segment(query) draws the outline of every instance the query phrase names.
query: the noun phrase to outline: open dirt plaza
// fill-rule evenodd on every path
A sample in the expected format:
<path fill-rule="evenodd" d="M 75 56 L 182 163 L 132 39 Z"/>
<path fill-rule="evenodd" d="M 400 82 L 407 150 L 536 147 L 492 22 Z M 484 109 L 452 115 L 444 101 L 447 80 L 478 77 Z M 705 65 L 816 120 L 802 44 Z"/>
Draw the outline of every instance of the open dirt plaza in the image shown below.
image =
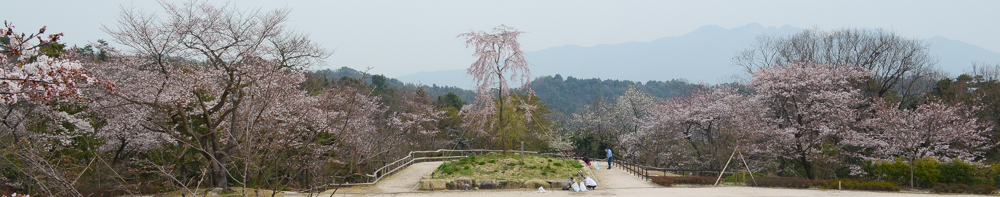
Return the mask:
<path fill-rule="evenodd" d="M 340 189 L 335 196 L 457 196 L 491 197 L 496 196 L 517 196 L 521 197 L 534 196 L 787 196 L 845 196 L 854 197 L 877 196 L 977 196 L 975 195 L 944 195 L 924 193 L 902 192 L 874 192 L 804 189 L 762 188 L 735 186 L 713 187 L 662 187 L 643 180 L 618 168 L 595 170 L 591 169 L 587 172 L 600 183 L 597 189 L 585 192 L 575 192 L 549 189 L 544 193 L 539 193 L 537 189 L 458 191 L 421 191 L 416 189 L 420 177 L 430 174 L 442 162 L 426 162 L 415 164 L 381 181 L 373 187 L 359 187 Z M 330 191 L 325 194 L 319 196 L 327 196 Z M 601 163 L 603 167 L 607 163 Z"/>

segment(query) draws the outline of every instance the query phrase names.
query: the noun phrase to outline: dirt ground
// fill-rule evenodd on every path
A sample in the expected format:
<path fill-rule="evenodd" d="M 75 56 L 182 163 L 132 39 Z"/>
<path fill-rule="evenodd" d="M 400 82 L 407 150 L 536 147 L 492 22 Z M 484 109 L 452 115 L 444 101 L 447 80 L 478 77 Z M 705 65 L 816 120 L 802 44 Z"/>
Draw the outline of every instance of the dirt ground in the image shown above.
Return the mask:
<path fill-rule="evenodd" d="M 433 196 L 438 197 L 464 196 L 487 197 L 514 196 L 522 197 L 535 196 L 549 196 L 553 197 L 560 196 L 690 196 L 701 197 L 724 196 L 782 196 L 786 197 L 801 196 L 840 197 L 866 197 L 885 196 L 889 197 L 918 196 L 945 196 L 949 197 L 970 196 L 975 195 L 946 195 L 911 193 L 893 192 L 873 192 L 851 191 L 823 190 L 797 189 L 783 189 L 727 186 L 728 187 L 712 187 L 692 188 L 670 187 L 643 188 L 607 189 L 598 189 L 593 191 L 583 192 L 551 191 L 544 193 L 539 193 L 533 190 L 502 190 L 480 191 L 446 191 L 401 193 L 385 194 L 338 194 L 335 196 L 384 196 L 411 197 Z"/>
<path fill-rule="evenodd" d="M 592 167 L 580 170 L 598 181 L 600 185 L 594 190 L 583 192 L 575 192 L 549 189 L 544 193 L 538 193 L 538 189 L 494 190 L 462 191 L 420 191 L 415 189 L 420 178 L 433 172 L 443 162 L 425 162 L 414 164 L 399 172 L 384 179 L 374 186 L 343 188 L 339 189 L 334 196 L 367 196 L 420 197 L 430 196 L 439 197 L 464 197 L 468 196 L 485 197 L 518 196 L 518 197 L 543 196 L 555 197 L 560 196 L 694 196 L 699 197 L 722 196 L 782 196 L 786 197 L 801 196 L 837 197 L 900 196 L 946 196 L 950 197 L 973 196 L 977 195 L 946 195 L 906 192 L 875 192 L 805 189 L 764 188 L 735 186 L 711 187 L 686 187 L 682 186 L 668 187 L 662 187 L 651 183 L 629 174 L 620 168 L 606 169 L 606 163 L 602 163 L 602 169 L 596 170 Z M 277 196 L 294 197 L 321 196 L 330 196 L 332 189 L 319 194 L 309 194 L 280 192 Z M 268 190 L 265 194 L 271 194 Z"/>
<path fill-rule="evenodd" d="M 384 196 L 411 197 L 433 196 L 437 197 L 464 196 L 486 197 L 515 196 L 524 197 L 533 196 L 668 196 L 789 196 L 854 197 L 881 196 L 944 196 L 953 197 L 977 195 L 944 195 L 921 193 L 893 192 L 874 192 L 804 189 L 764 188 L 735 186 L 713 187 L 661 187 L 634 176 L 619 168 L 606 169 L 606 163 L 601 163 L 604 169 L 596 170 L 591 167 L 583 171 L 594 178 L 600 183 L 597 189 L 586 192 L 574 192 L 558 190 L 549 190 L 545 193 L 538 193 L 536 189 L 501 190 L 459 191 L 435 191 L 431 192 L 415 190 L 409 191 L 415 186 L 421 176 L 428 174 L 434 170 L 441 162 L 429 162 L 414 165 L 378 183 L 375 188 L 369 192 L 343 192 L 348 190 L 341 190 L 334 196 Z"/>

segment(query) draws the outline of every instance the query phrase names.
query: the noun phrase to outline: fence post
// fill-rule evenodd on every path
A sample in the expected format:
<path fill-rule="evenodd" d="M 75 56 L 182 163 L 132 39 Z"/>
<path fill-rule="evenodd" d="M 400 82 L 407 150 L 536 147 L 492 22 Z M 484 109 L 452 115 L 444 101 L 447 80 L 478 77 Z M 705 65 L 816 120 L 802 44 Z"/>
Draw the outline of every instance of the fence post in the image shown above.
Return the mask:
<path fill-rule="evenodd" d="M 521 160 L 523 163 L 524 149 L 524 143 L 525 142 L 521 141 L 521 153 L 520 151 Z"/>

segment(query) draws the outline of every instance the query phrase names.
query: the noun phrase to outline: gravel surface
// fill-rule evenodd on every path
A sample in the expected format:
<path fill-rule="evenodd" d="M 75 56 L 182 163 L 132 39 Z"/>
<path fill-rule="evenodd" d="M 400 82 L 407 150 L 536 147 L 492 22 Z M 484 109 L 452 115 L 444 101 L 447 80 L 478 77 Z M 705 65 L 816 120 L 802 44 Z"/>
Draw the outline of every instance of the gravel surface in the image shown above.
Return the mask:
<path fill-rule="evenodd" d="M 899 196 L 935 196 L 942 197 L 977 196 L 975 195 L 942 195 L 922 193 L 892 192 L 874 192 L 804 189 L 765 188 L 735 186 L 715 187 L 661 187 L 638 178 L 618 168 L 606 169 L 595 170 L 591 167 L 583 171 L 592 176 L 600 183 L 597 189 L 586 192 L 574 192 L 558 190 L 549 190 L 545 193 L 538 193 L 536 189 L 498 190 L 463 191 L 427 191 L 411 190 L 419 181 L 420 177 L 431 173 L 441 162 L 425 162 L 413 165 L 381 181 L 369 192 L 339 192 L 334 196 L 391 196 L 406 197 L 439 196 L 443 197 L 458 196 L 490 197 L 513 196 L 523 197 L 532 196 L 667 196 L 811 196 L 838 197 Z"/>
<path fill-rule="evenodd" d="M 550 196 L 554 197 L 559 196 L 692 196 L 701 197 L 724 196 L 784 196 L 788 197 L 797 196 L 842 197 L 870 197 L 882 196 L 893 197 L 916 196 L 954 197 L 965 196 L 976 196 L 974 195 L 945 195 L 895 192 L 873 192 L 851 191 L 823 190 L 799 189 L 783 189 L 727 186 L 723 187 L 686 188 L 672 187 L 640 188 L 614 189 L 601 189 L 585 192 L 549 191 L 545 193 L 538 193 L 534 190 L 506 190 L 474 191 L 447 191 L 381 194 L 349 194 L 343 195 L 339 194 L 336 196 L 392 196 L 407 197 L 411 196 L 418 197 L 427 196 L 456 197 L 463 196 L 486 197 L 516 196 L 520 197 L 535 196 Z"/>

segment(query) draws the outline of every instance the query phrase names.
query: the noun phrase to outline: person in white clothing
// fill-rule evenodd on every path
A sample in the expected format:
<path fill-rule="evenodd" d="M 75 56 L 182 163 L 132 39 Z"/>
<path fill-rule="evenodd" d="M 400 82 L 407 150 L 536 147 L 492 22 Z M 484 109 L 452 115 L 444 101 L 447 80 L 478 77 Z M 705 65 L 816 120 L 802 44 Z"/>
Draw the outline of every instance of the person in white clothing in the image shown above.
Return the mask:
<path fill-rule="evenodd" d="M 585 182 L 586 186 L 587 189 L 592 190 L 596 188 L 597 184 L 597 182 L 589 176 L 585 178 Z"/>

